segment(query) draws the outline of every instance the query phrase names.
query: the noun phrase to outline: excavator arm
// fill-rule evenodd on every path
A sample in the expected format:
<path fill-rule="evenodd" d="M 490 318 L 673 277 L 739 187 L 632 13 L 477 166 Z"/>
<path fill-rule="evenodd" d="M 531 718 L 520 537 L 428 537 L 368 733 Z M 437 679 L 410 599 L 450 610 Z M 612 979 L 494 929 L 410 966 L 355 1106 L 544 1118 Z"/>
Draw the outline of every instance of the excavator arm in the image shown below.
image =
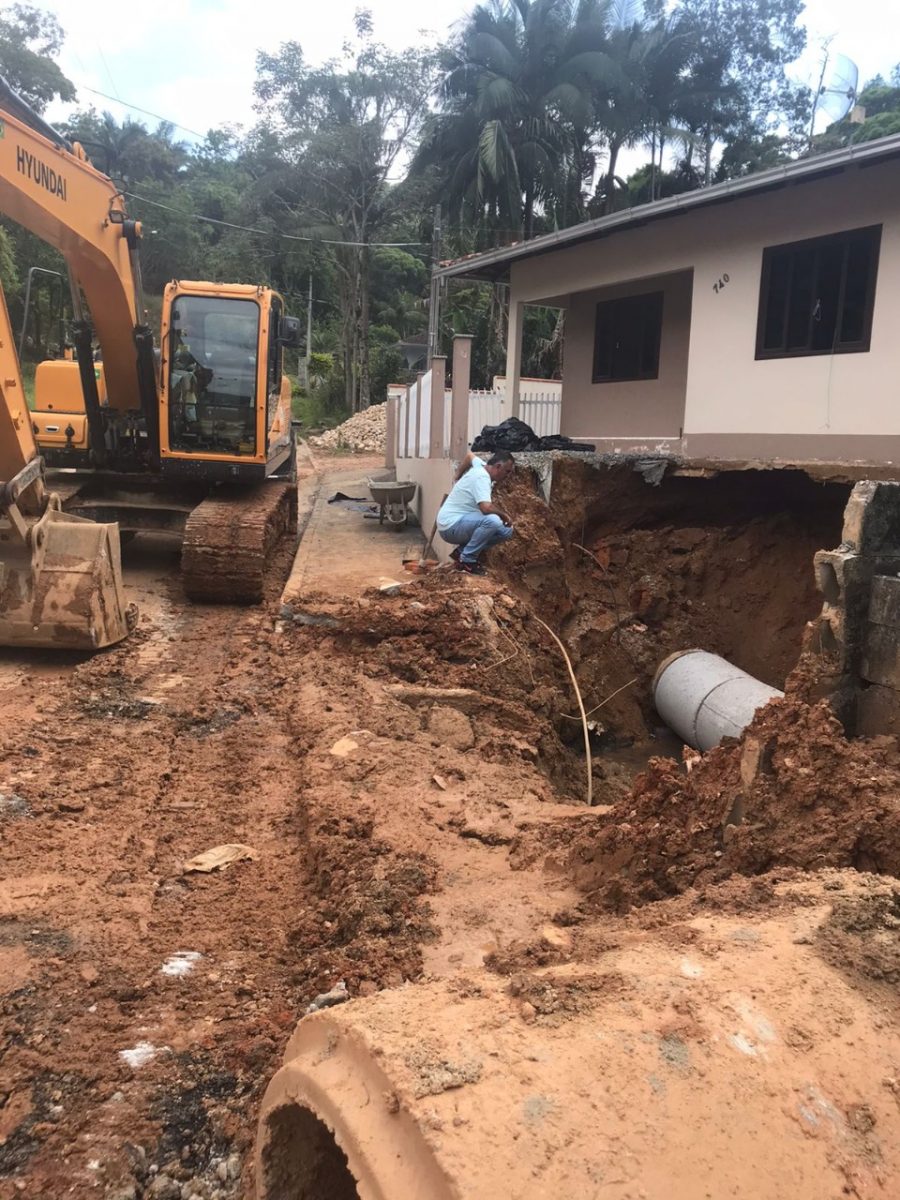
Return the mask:
<path fill-rule="evenodd" d="M 0 645 L 95 650 L 122 640 L 133 627 L 137 612 L 125 603 L 121 574 L 118 526 L 96 523 L 62 512 L 58 498 L 46 492 L 42 462 L 36 446 L 5 299 L 0 288 Z"/>
<path fill-rule="evenodd" d="M 0 76 L 0 211 L 57 249 L 66 260 L 73 282 L 73 293 L 83 292 L 102 352 L 111 409 L 133 412 L 142 408 L 135 340 L 139 279 L 136 250 L 141 226 L 126 217 L 114 182 L 91 166 L 78 143 L 69 143 L 35 115 Z M 77 316 L 81 297 L 74 295 Z"/>

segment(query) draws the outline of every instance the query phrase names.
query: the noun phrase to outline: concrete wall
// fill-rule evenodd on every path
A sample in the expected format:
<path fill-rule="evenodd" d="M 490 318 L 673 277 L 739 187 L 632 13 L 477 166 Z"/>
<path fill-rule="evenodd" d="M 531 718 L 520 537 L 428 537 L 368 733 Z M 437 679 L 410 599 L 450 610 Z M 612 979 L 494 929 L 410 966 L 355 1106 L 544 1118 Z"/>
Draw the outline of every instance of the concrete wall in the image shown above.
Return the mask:
<path fill-rule="evenodd" d="M 680 437 L 684 420 L 691 313 L 692 279 L 689 271 L 576 294 L 572 296 L 566 317 L 565 377 L 560 433 L 576 438 L 594 436 L 600 427 L 608 437 Z M 663 324 L 658 379 L 592 384 L 596 307 L 599 302 L 651 291 L 663 291 Z"/>
<path fill-rule="evenodd" d="M 682 449 L 694 456 L 818 458 L 900 463 L 900 163 L 890 161 L 693 211 L 511 265 L 511 303 L 552 302 L 569 305 L 574 322 L 568 327 L 563 392 L 563 432 L 601 440 L 611 430 L 626 432 L 635 401 L 632 392 L 621 391 L 614 404 L 597 402 L 598 385 L 590 383 L 593 328 L 586 316 L 599 289 L 627 283 L 635 291 L 660 274 L 694 271 Z M 873 224 L 883 225 L 870 352 L 755 361 L 755 350 L 762 258 L 764 247 Z M 661 405 L 659 436 L 666 437 L 673 426 L 670 405 Z M 640 420 L 652 418 L 652 400 L 647 401 Z M 714 285 L 727 273 L 730 281 L 717 292 Z M 513 373 L 512 347 L 506 375 Z"/>
<path fill-rule="evenodd" d="M 456 464 L 449 459 L 427 458 L 398 458 L 396 464 L 396 477 L 397 481 L 414 480 L 420 485 L 413 505 L 426 540 L 430 533 L 443 498 L 451 490 Z M 435 556 L 445 562 L 452 548 L 436 536 L 434 546 Z"/>

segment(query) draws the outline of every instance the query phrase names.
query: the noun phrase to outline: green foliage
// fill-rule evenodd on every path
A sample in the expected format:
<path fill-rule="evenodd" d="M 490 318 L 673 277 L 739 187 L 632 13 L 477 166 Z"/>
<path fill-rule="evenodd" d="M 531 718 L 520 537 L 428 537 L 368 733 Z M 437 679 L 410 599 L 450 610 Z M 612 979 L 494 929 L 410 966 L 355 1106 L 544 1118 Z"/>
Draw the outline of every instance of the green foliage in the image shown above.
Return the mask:
<path fill-rule="evenodd" d="M 55 16 L 30 4 L 16 3 L 0 8 L 0 72 L 10 84 L 37 112 L 41 112 L 54 99 L 70 101 L 75 99 L 75 89 L 54 60 L 62 45 L 64 38 L 63 30 Z"/>
<path fill-rule="evenodd" d="M 8 231 L 0 225 L 0 285 L 5 293 L 9 293 L 18 289 L 20 283 L 15 257 L 13 241 Z"/>
<path fill-rule="evenodd" d="M 397 344 L 422 337 L 427 327 L 433 207 L 443 208 L 443 258 L 455 257 L 782 163 L 797 154 L 809 125 L 809 93 L 789 83 L 784 68 L 802 51 L 801 0 L 484 0 L 449 34 L 443 47 L 396 53 L 375 40 L 369 15 L 358 13 L 353 35 L 338 58 L 313 65 L 294 41 L 258 56 L 257 123 L 246 135 L 227 128 L 210 131 L 201 145 L 184 144 L 166 122 L 153 127 L 88 108 L 74 114 L 64 129 L 124 191 L 129 212 L 143 222 L 142 262 L 150 323 L 158 322 L 161 291 L 171 278 L 247 281 L 277 287 L 291 312 L 305 318 L 312 276 L 312 352 L 309 391 L 294 387 L 294 412 L 309 428 L 339 421 L 354 409 L 382 398 L 387 385 L 408 378 Z M 0 8 L 0 69 L 36 108 L 75 94 L 54 61 L 64 37 L 55 18 L 27 4 Z M 473 334 L 473 384 L 485 387 L 504 371 L 508 297 L 505 285 L 459 284 L 452 286 L 442 309 L 441 343 L 448 349 L 453 332 Z M 859 98 L 867 113 L 863 124 L 841 121 L 815 140 L 817 151 L 900 131 L 900 66 L 887 78 L 872 79 Z M 22 319 L 22 290 L 30 265 L 62 271 L 63 259 L 39 239 L 0 217 L 0 274 L 16 329 Z M 522 366 L 524 375 L 560 376 L 563 321 L 558 309 L 526 310 Z M 47 351 L 54 321 L 53 291 L 40 286 L 31 329 L 34 355 Z M 624 180 L 619 166 L 625 149 L 642 149 L 646 161 Z M 306 349 L 287 355 L 288 371 L 298 371 Z"/>

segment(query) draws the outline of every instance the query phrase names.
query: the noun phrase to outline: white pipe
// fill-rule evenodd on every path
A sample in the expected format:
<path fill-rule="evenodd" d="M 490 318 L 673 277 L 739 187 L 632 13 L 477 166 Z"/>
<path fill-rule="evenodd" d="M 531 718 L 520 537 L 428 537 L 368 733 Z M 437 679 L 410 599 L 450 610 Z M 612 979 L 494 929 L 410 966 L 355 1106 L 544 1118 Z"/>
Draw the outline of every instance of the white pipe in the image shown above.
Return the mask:
<path fill-rule="evenodd" d="M 660 716 L 685 742 L 702 751 L 710 750 L 725 737 L 739 737 L 751 722 L 757 710 L 773 699 L 783 697 L 784 693 L 763 683 L 717 655 L 698 649 L 690 649 L 670 655 L 658 667 L 653 684 L 654 703 Z"/>

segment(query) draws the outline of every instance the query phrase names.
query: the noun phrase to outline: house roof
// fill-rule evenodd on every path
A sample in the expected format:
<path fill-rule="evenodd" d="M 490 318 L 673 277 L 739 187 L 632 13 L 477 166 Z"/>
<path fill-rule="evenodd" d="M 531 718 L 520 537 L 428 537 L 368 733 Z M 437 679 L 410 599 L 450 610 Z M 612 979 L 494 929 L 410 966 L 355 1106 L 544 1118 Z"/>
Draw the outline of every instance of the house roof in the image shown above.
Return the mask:
<path fill-rule="evenodd" d="M 885 159 L 900 157 L 900 133 L 858 145 L 795 161 L 769 170 L 631 208 L 531 239 L 443 264 L 437 274 L 443 278 L 459 277 L 495 280 L 505 278 L 512 262 L 554 251 L 613 234 L 708 205 L 718 204 L 835 175 L 857 166 L 863 167 Z"/>

